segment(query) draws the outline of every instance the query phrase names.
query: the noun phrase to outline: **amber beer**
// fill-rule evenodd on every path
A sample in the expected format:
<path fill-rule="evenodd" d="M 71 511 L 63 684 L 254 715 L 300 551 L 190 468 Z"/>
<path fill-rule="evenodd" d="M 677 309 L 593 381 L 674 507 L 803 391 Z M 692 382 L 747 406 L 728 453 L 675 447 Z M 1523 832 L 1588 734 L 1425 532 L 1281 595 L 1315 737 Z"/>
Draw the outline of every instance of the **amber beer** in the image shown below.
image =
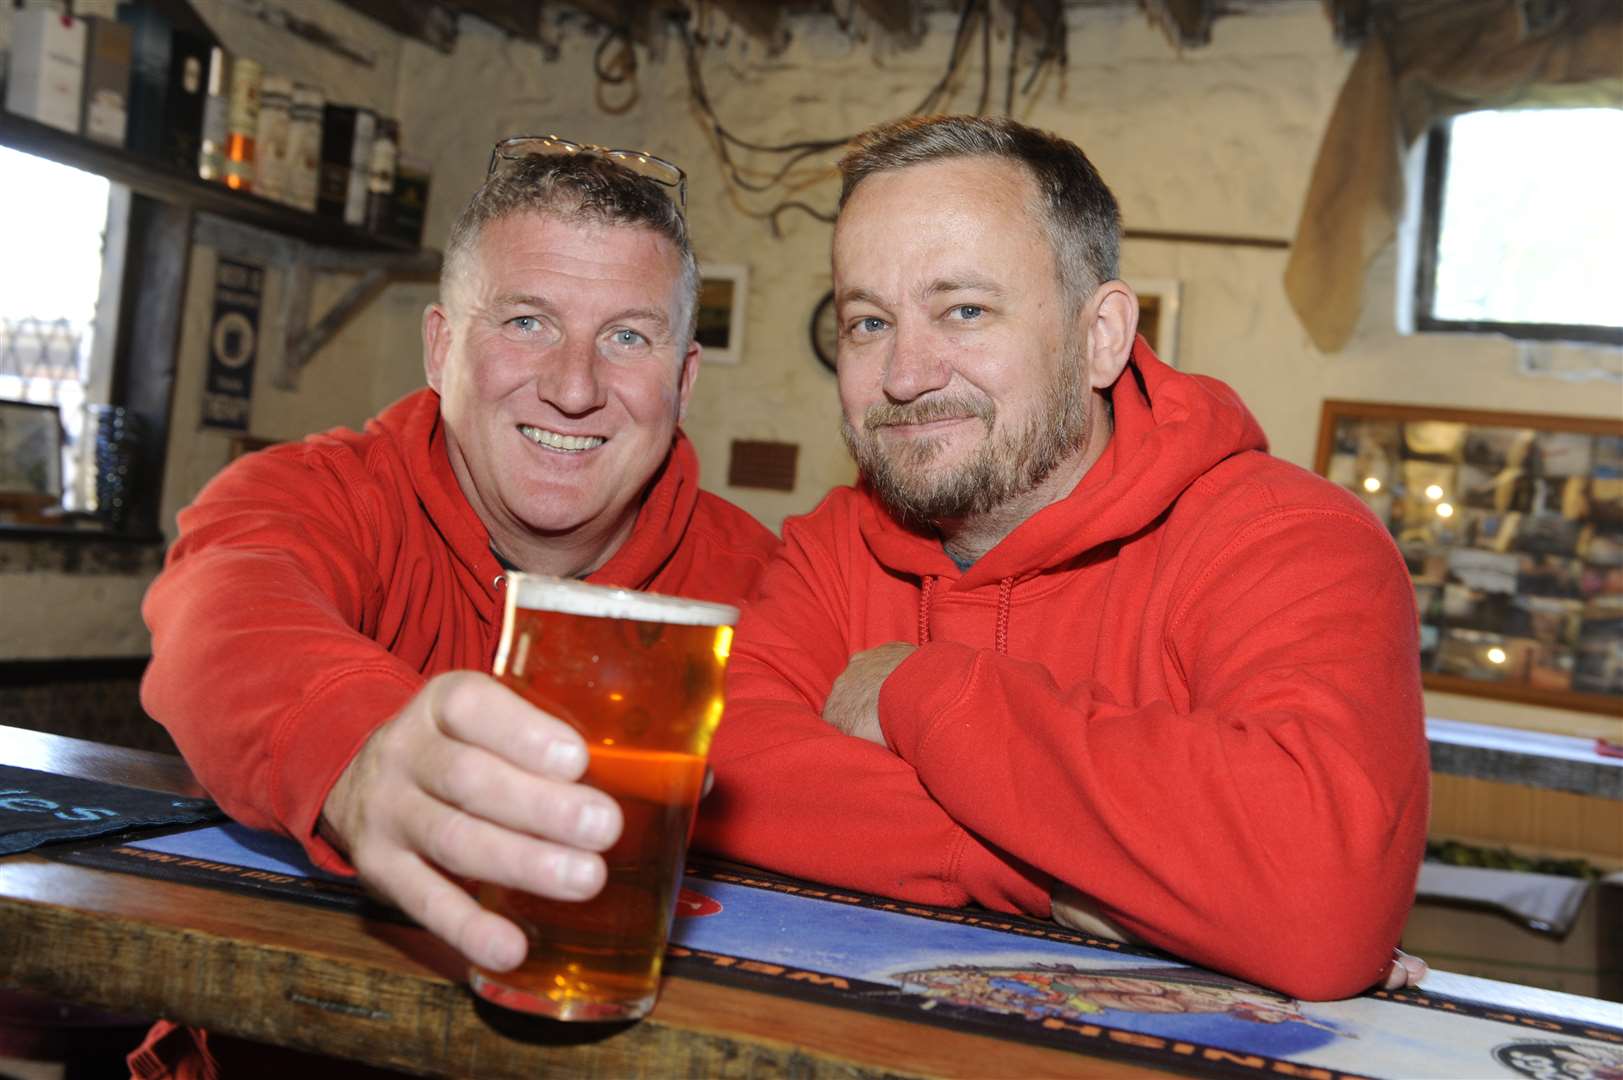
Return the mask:
<path fill-rule="evenodd" d="M 475 967 L 470 979 L 477 994 L 500 1005 L 564 1020 L 624 1020 L 644 1016 L 653 1006 L 689 834 L 703 783 L 706 753 L 723 708 L 723 675 L 738 611 L 733 607 L 517 573 L 510 575 L 503 631 L 494 674 L 539 707 L 574 726 L 585 737 L 591 758 L 584 781 L 616 798 L 625 816 L 622 837 L 606 854 L 607 883 L 600 896 L 585 902 L 554 901 L 489 883 L 478 886 L 480 903 L 518 924 L 529 938 L 530 952 L 520 969 L 499 973 Z"/>

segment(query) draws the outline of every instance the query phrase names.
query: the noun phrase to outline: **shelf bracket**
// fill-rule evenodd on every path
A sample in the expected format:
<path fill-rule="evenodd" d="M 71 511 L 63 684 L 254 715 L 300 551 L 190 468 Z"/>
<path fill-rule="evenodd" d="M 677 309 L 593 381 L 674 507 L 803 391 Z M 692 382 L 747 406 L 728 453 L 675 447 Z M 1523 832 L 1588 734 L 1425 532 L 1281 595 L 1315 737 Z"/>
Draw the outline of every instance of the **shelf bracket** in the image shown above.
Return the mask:
<path fill-rule="evenodd" d="M 283 272 L 279 317 L 282 333 L 280 364 L 272 374 L 273 384 L 284 390 L 296 390 L 300 373 L 314 355 L 393 281 L 436 279 L 442 258 L 432 249 L 408 252 L 364 251 L 324 247 L 204 213 L 197 216 L 196 243 L 213 248 L 222 256 L 277 268 Z M 311 325 L 310 320 L 315 273 L 359 273 L 359 278 Z"/>
<path fill-rule="evenodd" d="M 280 363 L 272 374 L 273 385 L 282 390 L 292 391 L 297 389 L 298 373 L 314 352 L 302 354 L 297 363 L 292 359 L 298 348 L 297 338 L 309 324 L 313 285 L 313 273 L 308 263 L 294 262 L 285 266 L 280 299 L 280 323 L 284 330 Z"/>
<path fill-rule="evenodd" d="M 302 311 L 300 320 L 286 322 L 287 334 L 282 354 L 282 363 L 275 379 L 277 385 L 288 390 L 296 389 L 298 375 L 314 355 L 341 330 L 344 325 L 386 288 L 392 279 L 392 274 L 381 266 L 365 270 L 317 322 L 300 331 L 309 312 L 310 304 L 311 275 L 307 269 L 288 282 L 305 295 L 292 300 Z"/>

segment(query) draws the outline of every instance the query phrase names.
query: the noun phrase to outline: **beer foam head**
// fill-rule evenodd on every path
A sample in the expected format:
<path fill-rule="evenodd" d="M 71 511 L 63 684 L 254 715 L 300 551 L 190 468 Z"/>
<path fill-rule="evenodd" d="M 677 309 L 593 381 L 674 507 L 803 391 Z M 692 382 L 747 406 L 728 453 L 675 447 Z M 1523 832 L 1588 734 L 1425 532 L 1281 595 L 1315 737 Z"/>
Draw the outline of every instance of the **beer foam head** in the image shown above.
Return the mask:
<path fill-rule="evenodd" d="M 559 612 L 591 617 L 613 618 L 681 625 L 712 626 L 735 625 L 740 615 L 734 606 L 631 590 L 598 586 L 569 579 L 513 572 L 508 575 L 509 602 L 521 608 Z"/>

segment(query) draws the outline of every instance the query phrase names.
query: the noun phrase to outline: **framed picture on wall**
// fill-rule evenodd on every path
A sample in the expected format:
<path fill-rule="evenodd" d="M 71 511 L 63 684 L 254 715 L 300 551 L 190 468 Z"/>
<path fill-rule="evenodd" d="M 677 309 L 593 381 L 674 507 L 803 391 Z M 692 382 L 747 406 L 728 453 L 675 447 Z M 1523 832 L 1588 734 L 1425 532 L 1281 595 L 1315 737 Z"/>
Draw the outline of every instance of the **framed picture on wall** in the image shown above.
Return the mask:
<path fill-rule="evenodd" d="M 32 509 L 37 509 L 62 501 L 62 459 L 63 435 L 59 412 L 56 406 L 13 401 L 0 401 L 0 505 Z"/>
<path fill-rule="evenodd" d="M 229 441 L 228 462 L 248 454 L 277 445 L 283 440 L 243 434 L 231 437 Z"/>
<path fill-rule="evenodd" d="M 1413 578 L 1420 621 L 1422 678 L 1429 689 L 1623 716 L 1623 420 L 1329 401 L 1323 407 L 1315 469 L 1356 494 L 1392 532 Z"/>
<path fill-rule="evenodd" d="M 1177 367 L 1177 361 L 1181 284 L 1175 279 L 1139 279 L 1128 282 L 1139 298 L 1139 331 L 1159 358 L 1170 366 Z"/>
<path fill-rule="evenodd" d="M 747 266 L 740 264 L 702 266 L 696 337 L 703 349 L 701 360 L 712 363 L 737 364 L 742 361 L 744 331 L 746 323 L 749 272 Z"/>

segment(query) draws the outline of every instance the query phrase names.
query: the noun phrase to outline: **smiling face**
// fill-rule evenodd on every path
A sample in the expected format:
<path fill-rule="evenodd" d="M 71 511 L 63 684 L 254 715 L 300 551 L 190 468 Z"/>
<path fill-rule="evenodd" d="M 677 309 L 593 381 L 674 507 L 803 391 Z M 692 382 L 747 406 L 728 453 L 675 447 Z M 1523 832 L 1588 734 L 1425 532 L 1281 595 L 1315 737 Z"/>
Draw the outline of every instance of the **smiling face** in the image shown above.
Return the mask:
<path fill-rule="evenodd" d="M 1085 330 L 1096 314 L 1097 298 L 1077 304 L 1062 289 L 1052 247 L 1030 210 L 1036 189 L 1025 170 L 998 158 L 951 158 L 877 173 L 861 181 L 839 216 L 834 243 L 835 294 L 840 330 L 838 369 L 846 440 L 863 473 L 891 509 L 905 519 L 935 523 L 996 511 L 1028 513 L 1069 492 L 1101 448 L 1088 450 L 1090 416 L 1103 411 L 1090 383 Z"/>
<path fill-rule="evenodd" d="M 646 228 L 572 221 L 549 215 L 521 213 L 489 222 L 450 276 L 441 302 L 424 313 L 425 365 L 429 383 L 440 395 L 452 470 L 499 551 L 526 569 L 569 574 L 592 570 L 607 560 L 630 532 L 646 485 L 666 457 L 696 376 L 699 347 L 686 339 L 679 286 L 682 265 L 673 243 Z"/>

